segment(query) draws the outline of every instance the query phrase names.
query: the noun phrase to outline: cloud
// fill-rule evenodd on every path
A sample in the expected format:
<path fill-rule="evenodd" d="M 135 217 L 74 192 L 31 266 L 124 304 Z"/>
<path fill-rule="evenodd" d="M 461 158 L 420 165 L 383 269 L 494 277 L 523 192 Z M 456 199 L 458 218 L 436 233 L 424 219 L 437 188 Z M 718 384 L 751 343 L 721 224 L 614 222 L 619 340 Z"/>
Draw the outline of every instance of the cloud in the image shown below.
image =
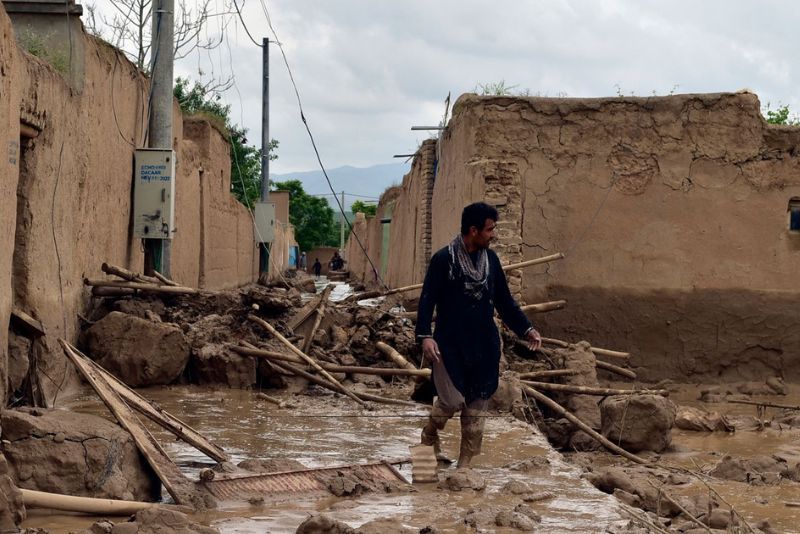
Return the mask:
<path fill-rule="evenodd" d="M 800 111 L 800 102 L 794 94 L 794 56 L 798 15 L 792 2 L 691 1 L 497 0 L 491 3 L 476 0 L 394 1 L 265 0 L 297 81 L 308 121 L 314 132 L 324 162 L 331 167 L 346 165 L 362 166 L 392 162 L 391 154 L 413 151 L 424 137 L 409 130 L 413 124 L 436 124 L 444 111 L 444 97 L 473 90 L 478 83 L 504 81 L 535 94 L 586 97 L 623 94 L 667 94 L 677 86 L 677 92 L 718 92 L 749 88 L 758 92 L 763 102 L 785 103 Z M 232 106 L 234 119 L 249 129 L 253 139 L 259 138 L 261 110 L 261 50 L 250 42 L 237 19 L 228 24 L 227 40 L 220 49 L 179 61 L 175 73 L 197 77 L 198 65 L 207 73 L 235 73 L 237 86 L 223 96 Z M 314 169 L 316 164 L 278 48 L 272 44 L 270 58 L 270 134 L 281 141 L 278 160 L 271 165 L 276 173 Z M 239 1 L 246 24 L 258 41 L 269 33 L 260 0 Z"/>

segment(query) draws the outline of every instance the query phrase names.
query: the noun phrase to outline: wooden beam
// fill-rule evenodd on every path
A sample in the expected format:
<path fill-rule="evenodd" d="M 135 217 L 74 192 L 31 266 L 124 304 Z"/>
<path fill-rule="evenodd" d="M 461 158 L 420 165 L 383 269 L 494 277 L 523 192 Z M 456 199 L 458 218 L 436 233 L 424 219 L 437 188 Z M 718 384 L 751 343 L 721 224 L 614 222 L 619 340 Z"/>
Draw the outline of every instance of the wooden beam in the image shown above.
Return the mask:
<path fill-rule="evenodd" d="M 34 337 L 40 337 L 45 335 L 44 327 L 42 323 L 23 311 L 17 308 L 13 308 L 11 311 L 11 320 L 12 324 L 21 330 L 27 335 Z"/>
<path fill-rule="evenodd" d="M 588 395 L 605 396 L 628 395 L 642 395 L 647 394 L 663 396 L 669 396 L 669 390 L 638 390 L 618 389 L 583 386 L 568 384 L 559 384 L 522 380 L 523 384 L 530 386 L 538 390 L 543 390 Z"/>

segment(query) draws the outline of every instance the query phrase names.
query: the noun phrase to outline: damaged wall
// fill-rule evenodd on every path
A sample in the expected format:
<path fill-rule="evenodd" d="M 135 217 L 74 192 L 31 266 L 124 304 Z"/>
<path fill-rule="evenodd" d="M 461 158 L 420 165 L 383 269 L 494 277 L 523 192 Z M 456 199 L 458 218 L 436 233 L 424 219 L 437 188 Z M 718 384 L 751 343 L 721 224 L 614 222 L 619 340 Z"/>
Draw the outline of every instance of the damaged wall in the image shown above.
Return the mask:
<path fill-rule="evenodd" d="M 149 82 L 118 50 L 83 33 L 85 79 L 81 92 L 69 84 L 51 65 L 18 49 L 7 14 L 0 8 L 0 140 L 3 146 L 0 187 L 0 257 L 0 348 L 3 365 L 7 360 L 8 310 L 13 304 L 42 322 L 48 334 L 32 345 L 32 360 L 39 365 L 41 386 L 50 402 L 65 385 L 66 363 L 55 340 L 59 337 L 75 340 L 78 330 L 78 314 L 84 311 L 90 295 L 81 280 L 103 277 L 100 268 L 103 261 L 141 272 L 144 263 L 140 242 L 131 238 L 133 150 L 142 144 Z M 204 123 L 184 121 L 176 105 L 173 126 L 178 163 L 176 182 L 176 234 L 173 243 L 173 275 L 182 284 L 213 289 L 239 285 L 256 279 L 258 262 L 249 212 L 230 195 L 230 171 L 229 148 L 224 138 Z M 20 122 L 25 136 L 20 145 Z M 0 384 L 7 383 L 5 371 Z"/>
<path fill-rule="evenodd" d="M 800 234 L 788 231 L 788 201 L 800 195 L 800 128 L 770 126 L 762 119 L 758 97 L 748 93 L 639 98 L 565 99 L 462 96 L 454 106 L 453 117 L 443 134 L 432 197 L 432 251 L 446 244 L 458 230 L 461 208 L 471 201 L 484 200 L 497 206 L 500 213 L 496 250 L 504 263 L 565 251 L 567 260 L 510 274 L 512 290 L 529 303 L 565 297 L 569 303 L 565 310 L 533 317 L 547 336 L 574 340 L 587 339 L 597 346 L 632 351 L 632 364 L 643 378 L 756 379 L 772 375 L 800 379 L 800 313 L 796 277 L 800 256 Z M 399 271 L 415 273 L 417 259 L 407 250 L 409 241 L 422 242 L 423 232 L 405 224 L 406 232 L 392 235 L 390 250 L 406 250 L 396 257 Z M 418 202 L 420 193 L 407 186 L 404 178 L 404 203 Z M 414 273 L 395 279 L 393 286 L 420 281 Z"/>

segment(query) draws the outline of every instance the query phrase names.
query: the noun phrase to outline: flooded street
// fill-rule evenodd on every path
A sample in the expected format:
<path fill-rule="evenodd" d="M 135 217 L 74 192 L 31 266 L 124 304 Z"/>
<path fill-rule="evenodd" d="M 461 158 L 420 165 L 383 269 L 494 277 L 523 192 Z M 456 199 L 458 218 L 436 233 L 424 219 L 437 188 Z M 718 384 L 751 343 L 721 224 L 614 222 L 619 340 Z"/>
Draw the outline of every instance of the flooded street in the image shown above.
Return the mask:
<path fill-rule="evenodd" d="M 526 481 L 539 492 L 552 492 L 555 498 L 530 504 L 542 517 L 542 529 L 548 532 L 586 532 L 607 527 L 624 525 L 614 498 L 597 490 L 579 477 L 581 470 L 566 463 L 534 428 L 509 416 L 497 416 L 487 421 L 483 452 L 473 466 L 487 481 L 487 490 L 454 492 L 437 489 L 435 484 L 416 485 L 403 492 L 387 494 L 368 493 L 353 499 L 328 498 L 320 500 L 272 502 L 254 506 L 244 502 L 222 502 L 216 511 L 195 517 L 201 522 L 217 526 L 223 533 L 292 532 L 311 513 L 323 511 L 355 527 L 378 518 L 391 518 L 413 527 L 435 526 L 449 532 L 464 532 L 463 519 L 470 507 L 475 505 L 512 507 L 522 502 L 520 496 L 501 491 L 503 486 L 513 479 Z M 204 433 L 231 454 L 234 463 L 250 458 L 297 460 L 310 467 L 409 457 L 409 446 L 417 444 L 426 408 L 382 407 L 374 411 L 356 412 L 348 401 L 327 397 L 282 397 L 297 405 L 296 409 L 284 409 L 256 399 L 256 393 L 238 390 L 213 390 L 194 387 L 173 387 L 142 390 L 142 394 Z M 198 462 L 211 463 L 208 458 L 159 429 L 152 430 L 172 458 L 182 466 L 187 475 L 196 480 L 199 472 Z M 32 512 L 25 526 L 47 528 L 53 532 L 68 532 L 89 526 L 96 518 L 56 515 L 42 515 Z M 459 427 L 457 418 L 449 423 L 443 435 L 445 452 L 452 457 L 457 456 Z M 91 395 L 74 401 L 71 409 L 108 417 L 105 407 Z M 544 457 L 541 466 L 527 472 L 515 471 L 505 466 L 535 457 Z M 400 465 L 401 474 L 411 480 L 410 463 Z M 497 532 L 517 530 L 498 528 Z"/>

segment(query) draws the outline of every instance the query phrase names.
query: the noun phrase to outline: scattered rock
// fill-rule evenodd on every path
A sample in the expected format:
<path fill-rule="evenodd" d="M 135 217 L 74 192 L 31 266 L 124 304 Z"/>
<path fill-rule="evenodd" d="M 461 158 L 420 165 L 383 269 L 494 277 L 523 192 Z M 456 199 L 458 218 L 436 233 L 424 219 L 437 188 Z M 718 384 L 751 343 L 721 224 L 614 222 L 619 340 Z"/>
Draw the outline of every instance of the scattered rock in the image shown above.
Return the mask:
<path fill-rule="evenodd" d="M 296 530 L 296 534 L 356 534 L 355 530 L 346 524 L 323 514 L 311 516 L 301 523 Z"/>
<path fill-rule="evenodd" d="M 385 534 L 390 533 L 395 534 L 419 534 L 420 530 L 403 524 L 401 520 L 392 518 L 380 518 L 367 522 L 356 529 L 356 534 Z"/>
<path fill-rule="evenodd" d="M 500 378 L 497 389 L 490 399 L 489 410 L 505 412 L 512 412 L 514 408 L 523 404 L 522 393 L 519 380 L 514 373 L 506 372 Z"/>
<path fill-rule="evenodd" d="M 674 425 L 676 416 L 676 407 L 669 399 L 656 395 L 626 395 L 608 397 L 601 402 L 602 422 L 601 433 L 613 442 L 634 453 L 645 450 L 660 452 L 666 449 L 671 443 L 671 429 Z"/>
<path fill-rule="evenodd" d="M 9 463 L 11 476 L 21 488 L 71 495 L 128 500 L 151 501 L 160 499 L 160 483 L 151 468 L 144 460 L 129 434 L 118 426 L 101 417 L 62 410 L 36 410 L 41 416 L 32 415 L 34 410 L 23 408 L 2 412 L 3 438 L 8 441 L 3 448 Z M 57 442 L 51 438 L 63 434 L 64 440 Z"/>
<path fill-rule="evenodd" d="M 453 491 L 461 491 L 465 489 L 469 489 L 477 491 L 481 491 L 485 489 L 486 485 L 486 480 L 476 471 L 469 469 L 458 469 L 451 472 L 447 472 L 444 477 L 438 484 L 438 488 Z"/>
<path fill-rule="evenodd" d="M 737 481 L 757 485 L 767 485 L 776 484 L 780 481 L 782 474 L 788 471 L 787 463 L 783 460 L 772 456 L 757 456 L 746 459 L 740 459 L 726 454 L 708 474 L 721 479 Z"/>
<path fill-rule="evenodd" d="M 86 334 L 86 340 L 91 357 L 103 367 L 128 385 L 134 387 L 169 384 L 179 377 L 189 359 L 189 347 L 181 329 L 174 325 L 165 323 L 157 323 L 119 312 L 112 312 L 90 327 Z"/>
<path fill-rule="evenodd" d="M 543 456 L 537 456 L 525 460 L 506 465 L 504 467 L 514 471 L 517 471 L 527 473 L 547 468 L 550 466 L 550 460 Z"/>
<path fill-rule="evenodd" d="M 766 379 L 766 385 L 772 389 L 776 395 L 787 395 L 787 387 L 783 379 L 779 377 L 770 377 Z"/>
<path fill-rule="evenodd" d="M 520 495 L 533 493 L 534 489 L 530 485 L 524 482 L 517 480 L 511 480 L 502 487 L 500 491 L 504 493 L 515 495 Z"/>

